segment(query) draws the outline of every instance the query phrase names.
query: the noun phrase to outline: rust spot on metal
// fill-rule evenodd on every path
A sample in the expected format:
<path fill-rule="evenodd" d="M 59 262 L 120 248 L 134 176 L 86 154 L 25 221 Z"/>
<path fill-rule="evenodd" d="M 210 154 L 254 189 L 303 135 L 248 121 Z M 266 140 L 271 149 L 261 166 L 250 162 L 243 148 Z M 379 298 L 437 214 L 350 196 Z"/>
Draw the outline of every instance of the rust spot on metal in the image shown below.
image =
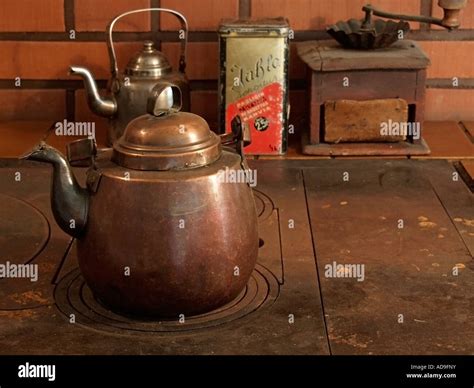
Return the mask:
<path fill-rule="evenodd" d="M 31 302 L 36 302 L 41 304 L 45 304 L 49 302 L 48 299 L 44 298 L 41 292 L 35 291 L 25 291 L 27 292 L 19 293 L 15 293 L 10 295 L 9 297 L 17 303 L 23 305 L 25 305 Z"/>

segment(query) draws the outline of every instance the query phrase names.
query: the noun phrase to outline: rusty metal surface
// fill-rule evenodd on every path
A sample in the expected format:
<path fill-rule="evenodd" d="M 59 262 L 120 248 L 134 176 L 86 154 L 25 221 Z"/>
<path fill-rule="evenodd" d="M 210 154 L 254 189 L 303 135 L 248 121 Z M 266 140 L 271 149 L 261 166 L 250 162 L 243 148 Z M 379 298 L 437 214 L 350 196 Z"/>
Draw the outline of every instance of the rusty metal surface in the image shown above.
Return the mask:
<path fill-rule="evenodd" d="M 306 354 L 328 354 L 328 348 L 318 290 L 317 280 L 304 196 L 302 176 L 300 172 L 289 172 L 282 167 L 259 176 L 258 197 L 260 245 L 258 264 L 244 293 L 229 305 L 205 316 L 187 318 L 183 324 L 174 320 L 160 322 L 120 316 L 110 312 L 97 301 L 83 285 L 83 281 L 78 275 L 76 252 L 74 248 L 69 249 L 69 238 L 54 225 L 48 199 L 50 168 L 19 163 L 20 167 L 37 180 L 27 187 L 19 187 L 9 180 L 12 172 L 18 169 L 12 162 L 3 162 L 1 172 L 1 192 L 30 201 L 36 197 L 43 198 L 37 207 L 46 214 L 52 229 L 50 241 L 45 250 L 54 247 L 52 243 L 60 239 L 65 243 L 58 249 L 38 256 L 34 262 L 42 263 L 52 270 L 41 269 L 38 284 L 24 288 L 24 292 L 37 291 L 44 300 L 32 308 L 23 308 L 17 303 L 15 311 L 0 307 L 0 353 L 9 354 Z M 0 289 L 4 296 L 13 295 L 22 290 L 17 281 L 0 280 Z M 297 230 L 288 229 L 288 216 L 296 220 Z"/>
<path fill-rule="evenodd" d="M 432 186 L 428 178 L 435 172 L 448 186 L 453 168 L 447 163 L 419 163 L 411 161 L 382 162 L 376 161 L 352 161 L 333 164 L 320 164 L 321 168 L 304 170 L 304 176 L 321 284 L 329 338 L 332 354 L 472 354 L 474 350 L 474 311 L 472 307 L 472 295 L 474 278 L 472 257 L 444 207 L 444 201 L 450 196 L 445 192 L 438 197 L 438 186 Z M 326 272 L 334 262 L 338 264 L 365 264 L 365 277 L 363 281 L 344 277 L 329 277 L 331 271 Z M 450 187 L 454 199 L 463 197 L 456 210 L 456 216 L 468 219 L 472 213 L 473 198 L 460 185 Z M 453 271 L 456 266 L 458 272 L 457 277 Z"/>
<path fill-rule="evenodd" d="M 8 262 L 19 264 L 33 263 L 38 265 L 38 281 L 34 282 L 24 278 L 6 278 L 0 279 L 0 324 L 3 329 L 7 328 L 8 332 L 18 330 L 23 326 L 14 324 L 9 318 L 22 317 L 18 323 L 34 315 L 36 310 L 42 306 L 51 306 L 54 302 L 51 283 L 55 278 L 62 259 L 72 239 L 60 230 L 54 221 L 50 206 L 50 169 L 46 167 L 40 167 L 21 162 L 3 162 L 0 171 L 0 215 L 1 232 L 0 245 L 0 264 Z M 24 222 L 17 221 L 21 216 Z"/>
<path fill-rule="evenodd" d="M 55 289 L 54 297 L 56 302 L 56 306 L 67 319 L 74 313 L 77 325 L 114 334 L 133 335 L 140 336 L 161 334 L 184 333 L 220 327 L 228 323 L 245 317 L 256 311 L 262 311 L 274 303 L 279 293 L 279 284 L 274 275 L 263 266 L 258 265 L 252 274 L 245 288 L 235 299 L 223 306 L 204 314 L 190 316 L 183 319 L 158 320 L 146 319 L 140 319 L 136 317 L 115 313 L 103 306 L 93 295 L 77 268 L 72 271 L 62 278 Z"/>
<path fill-rule="evenodd" d="M 448 162 L 391 161 L 277 161 L 249 161 L 252 168 L 258 168 L 258 184 L 256 198 L 261 244 L 257 266 L 245 291 L 227 306 L 203 316 L 188 317 L 183 324 L 176 320 L 158 322 L 113 314 L 95 300 L 79 275 L 75 249 L 70 247 L 71 239 L 55 226 L 49 207 L 50 168 L 22 163 L 2 162 L 0 172 L 1 193 L 29 203 L 45 216 L 51 228 L 51 234 L 46 246 L 33 261 L 41 266 L 38 283 L 9 279 L 0 279 L 0 354 L 358 354 L 434 354 L 438 353 L 469 354 L 474 353 L 472 296 L 473 272 L 472 257 L 468 250 L 472 229 L 472 195 L 461 183 L 446 180 L 454 170 Z M 325 265 L 333 262 L 366 264 L 365 280 L 325 277 Z M 39 227 L 30 242 L 39 241 L 44 232 Z M 13 178 L 16 171 L 22 172 L 23 183 L 19 185 Z M 31 246 L 25 250 L 25 259 L 35 253 Z M 404 229 L 398 229 L 398 219 L 404 219 Z M 452 275 L 452 268 L 457 265 L 459 272 L 457 277 Z M 343 172 L 349 172 L 349 181 L 342 181 Z"/>
<path fill-rule="evenodd" d="M 49 228 L 49 224 L 45 216 L 32 205 L 27 202 L 8 195 L 0 194 L 0 202 L 2 205 L 0 208 L 0 218 L 2 221 L 0 224 L 0 252 L 8 252 L 8 261 L 15 263 L 27 263 L 32 260 L 41 253 L 48 241 L 50 232 Z M 18 223 L 18 219 L 26 220 L 22 223 Z"/>
<path fill-rule="evenodd" d="M 423 170 L 430 181 L 442 205 L 452 221 L 472 257 L 474 257 L 474 196 L 465 183 L 456 171 L 454 167 L 447 167 L 445 162 L 438 161 L 423 165 Z"/>

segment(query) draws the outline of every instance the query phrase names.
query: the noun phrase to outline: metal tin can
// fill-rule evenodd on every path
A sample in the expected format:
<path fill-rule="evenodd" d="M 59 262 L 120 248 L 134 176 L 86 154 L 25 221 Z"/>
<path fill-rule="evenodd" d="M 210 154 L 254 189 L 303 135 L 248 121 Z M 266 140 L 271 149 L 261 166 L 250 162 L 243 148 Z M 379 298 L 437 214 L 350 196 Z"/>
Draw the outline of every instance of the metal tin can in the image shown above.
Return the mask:
<path fill-rule="evenodd" d="M 289 38 L 289 25 L 287 20 L 282 18 L 258 20 L 225 20 L 221 22 L 219 30 L 220 64 L 219 91 L 219 120 L 221 131 L 230 132 L 232 118 L 239 114 L 243 121 L 249 125 L 252 138 L 252 143 L 244 149 L 247 154 L 279 155 L 286 153 L 289 106 L 288 96 Z"/>

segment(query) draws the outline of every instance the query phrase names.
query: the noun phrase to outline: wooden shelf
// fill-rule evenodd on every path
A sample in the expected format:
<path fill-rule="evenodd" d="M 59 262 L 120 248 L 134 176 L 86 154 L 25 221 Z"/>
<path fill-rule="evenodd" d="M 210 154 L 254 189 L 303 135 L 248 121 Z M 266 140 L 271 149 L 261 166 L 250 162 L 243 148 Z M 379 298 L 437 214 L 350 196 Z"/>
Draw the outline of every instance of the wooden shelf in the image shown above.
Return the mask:
<path fill-rule="evenodd" d="M 0 122 L 0 138 L 2 139 L 0 143 L 0 158 L 17 158 L 33 148 L 38 143 L 43 140 L 63 153 L 66 153 L 66 145 L 72 141 L 82 138 L 75 136 L 56 136 L 52 127 L 54 123 L 50 121 L 14 121 L 10 122 Z M 105 147 L 105 139 L 99 138 L 97 139 L 99 147 Z"/>
<path fill-rule="evenodd" d="M 447 159 L 451 160 L 468 159 L 474 159 L 474 144 L 471 142 L 462 126 L 455 122 L 429 122 L 425 124 L 423 135 L 431 150 L 430 155 L 422 156 L 415 156 L 416 158 L 425 159 Z"/>
<path fill-rule="evenodd" d="M 0 123 L 0 158 L 17 158 L 29 150 L 40 141 L 44 140 L 64 153 L 68 143 L 79 138 L 70 136 L 56 136 L 50 129 L 52 122 L 46 121 L 17 121 Z M 431 155 L 419 156 L 412 156 L 412 158 L 435 159 L 463 160 L 474 159 L 474 145 L 466 128 L 474 131 L 474 123 L 470 122 L 459 124 L 455 122 L 426 122 L 424 126 L 424 138 L 431 151 Z M 302 153 L 301 137 L 297 135 L 290 135 L 287 156 L 265 156 L 247 157 L 251 159 L 328 159 L 331 155 L 320 156 L 306 155 Z M 395 154 L 387 156 L 354 156 L 332 155 L 337 158 L 374 158 L 381 159 L 406 158 L 406 156 L 399 156 Z M 104 141 L 98 138 L 98 147 L 105 147 Z"/>

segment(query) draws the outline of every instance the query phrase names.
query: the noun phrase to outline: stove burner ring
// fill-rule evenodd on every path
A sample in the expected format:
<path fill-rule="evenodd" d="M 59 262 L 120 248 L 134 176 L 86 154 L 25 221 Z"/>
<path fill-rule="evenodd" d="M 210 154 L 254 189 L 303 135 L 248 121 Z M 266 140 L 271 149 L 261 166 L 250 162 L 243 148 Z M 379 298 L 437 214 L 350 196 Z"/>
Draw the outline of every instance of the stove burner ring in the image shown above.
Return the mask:
<path fill-rule="evenodd" d="M 50 226 L 46 216 L 33 204 L 25 200 L 8 195 L 0 194 L 0 201 L 3 205 L 0 208 L 0 240 L 0 251 L 4 256 L 8 257 L 9 261 L 16 264 L 26 264 L 30 263 L 41 254 L 47 245 L 50 239 Z"/>
<path fill-rule="evenodd" d="M 256 189 L 253 189 L 254 196 L 258 217 L 258 222 L 262 222 L 270 217 L 275 207 L 273 202 L 269 196 L 262 192 Z"/>
<path fill-rule="evenodd" d="M 220 326 L 245 317 L 272 304 L 279 295 L 279 284 L 275 276 L 263 266 L 257 265 L 246 287 L 235 300 L 220 308 L 205 314 L 188 317 L 184 317 L 184 322 L 180 322 L 179 317 L 174 320 L 164 320 L 160 321 L 129 317 L 117 314 L 104 307 L 93 295 L 77 267 L 63 278 L 56 287 L 54 295 L 58 309 L 71 322 L 72 314 L 74 314 L 74 323 L 90 329 L 117 334 L 140 335 L 161 335 L 183 333 Z"/>

